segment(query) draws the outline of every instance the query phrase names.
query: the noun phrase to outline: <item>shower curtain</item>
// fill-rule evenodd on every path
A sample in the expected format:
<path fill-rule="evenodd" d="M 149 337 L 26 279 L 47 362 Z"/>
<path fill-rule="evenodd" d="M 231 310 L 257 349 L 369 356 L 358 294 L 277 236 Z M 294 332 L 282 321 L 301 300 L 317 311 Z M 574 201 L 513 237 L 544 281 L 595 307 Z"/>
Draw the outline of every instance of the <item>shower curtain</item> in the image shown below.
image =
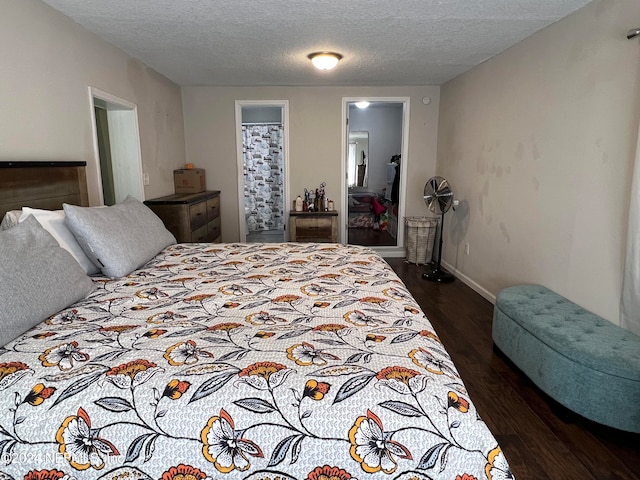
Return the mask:
<path fill-rule="evenodd" d="M 620 317 L 621 326 L 637 335 L 640 335 L 640 133 L 639 133 L 633 177 L 629 215 L 626 257 L 621 300 Z"/>
<path fill-rule="evenodd" d="M 284 198 L 283 124 L 243 124 L 242 128 L 243 138 L 244 166 L 244 192 L 246 219 L 248 232 L 255 232 L 265 230 L 284 230 Z"/>

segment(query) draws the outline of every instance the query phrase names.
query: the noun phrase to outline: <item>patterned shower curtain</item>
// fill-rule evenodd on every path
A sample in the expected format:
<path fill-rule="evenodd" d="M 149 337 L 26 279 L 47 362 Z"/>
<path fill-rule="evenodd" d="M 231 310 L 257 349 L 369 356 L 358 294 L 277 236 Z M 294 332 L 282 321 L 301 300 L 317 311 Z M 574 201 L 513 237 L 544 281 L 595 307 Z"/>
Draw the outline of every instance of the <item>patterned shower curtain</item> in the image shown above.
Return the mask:
<path fill-rule="evenodd" d="M 242 126 L 244 161 L 244 193 L 248 232 L 254 232 L 264 230 L 284 230 L 283 141 L 283 126 L 279 124 L 248 124 Z"/>

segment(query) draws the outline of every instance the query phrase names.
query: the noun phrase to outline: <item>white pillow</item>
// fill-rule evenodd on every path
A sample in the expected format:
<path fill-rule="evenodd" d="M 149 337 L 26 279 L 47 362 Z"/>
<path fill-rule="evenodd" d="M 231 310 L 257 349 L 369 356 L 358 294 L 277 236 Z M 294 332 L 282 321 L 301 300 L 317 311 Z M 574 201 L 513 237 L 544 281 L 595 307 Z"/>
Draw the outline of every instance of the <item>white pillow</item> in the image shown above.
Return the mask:
<path fill-rule="evenodd" d="M 46 230 L 53 236 L 60 246 L 69 252 L 89 275 L 99 273 L 100 269 L 89 258 L 84 252 L 71 231 L 66 225 L 63 210 L 58 210 L 54 211 L 35 209 L 27 207 L 23 207 L 22 212 L 18 221 L 22 222 L 30 215 L 34 216 L 35 218 L 42 226 Z"/>

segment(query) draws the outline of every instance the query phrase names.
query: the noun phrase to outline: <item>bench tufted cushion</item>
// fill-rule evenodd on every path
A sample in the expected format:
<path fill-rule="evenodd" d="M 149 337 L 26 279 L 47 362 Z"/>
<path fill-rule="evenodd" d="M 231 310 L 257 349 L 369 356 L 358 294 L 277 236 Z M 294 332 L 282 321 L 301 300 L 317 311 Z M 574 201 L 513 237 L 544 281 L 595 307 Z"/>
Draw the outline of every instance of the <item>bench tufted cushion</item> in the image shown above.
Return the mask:
<path fill-rule="evenodd" d="M 640 398 L 640 337 L 613 324 L 540 285 L 520 285 L 506 288 L 497 295 L 493 318 L 492 337 L 495 345 L 525 374 L 543 391 L 564 406 L 589 419 L 622 430 L 640 433 L 640 406 L 634 399 Z"/>
<path fill-rule="evenodd" d="M 545 344 L 565 356 L 589 368 L 608 374 L 640 381 L 640 337 L 588 311 L 545 287 L 538 285 L 520 285 L 503 289 L 496 298 L 496 307 Z"/>

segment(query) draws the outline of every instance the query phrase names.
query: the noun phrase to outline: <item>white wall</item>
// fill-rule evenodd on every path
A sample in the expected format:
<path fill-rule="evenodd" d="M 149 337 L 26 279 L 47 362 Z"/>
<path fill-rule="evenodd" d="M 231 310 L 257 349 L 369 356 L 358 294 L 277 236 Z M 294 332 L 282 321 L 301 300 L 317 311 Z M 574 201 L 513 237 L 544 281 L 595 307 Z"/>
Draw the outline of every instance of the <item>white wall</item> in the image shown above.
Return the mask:
<path fill-rule="evenodd" d="M 617 324 L 632 167 L 640 117 L 640 43 L 625 39 L 627 30 L 640 24 L 640 3 L 636 0 L 597 0 L 442 87 L 438 139 L 438 172 L 452 183 L 456 197 L 469 203 L 452 215 L 444 252 L 444 260 L 492 294 L 509 285 L 519 283 L 541 283 Z M 470 256 L 464 254 L 464 243 L 470 243 Z"/>
<path fill-rule="evenodd" d="M 424 215 L 428 213 L 422 198 L 424 183 L 435 171 L 439 87 L 422 87 L 183 87 L 183 97 L 187 159 L 195 165 L 206 169 L 207 188 L 221 190 L 222 240 L 226 242 L 239 240 L 238 193 L 235 118 L 235 100 L 288 100 L 290 117 L 289 159 L 290 193 L 294 198 L 306 187 L 326 182 L 328 196 L 336 201 L 336 210 L 341 208 L 340 190 L 344 177 L 341 173 L 342 129 L 342 97 L 410 97 L 410 120 L 407 195 L 407 215 Z M 432 98 L 430 105 L 423 105 L 422 99 L 425 95 Z"/>
<path fill-rule="evenodd" d="M 172 171 L 185 163 L 183 114 L 179 87 L 170 81 L 38 0 L 0 0 L 0 161 L 67 160 L 83 160 L 88 162 L 87 174 L 90 203 L 98 204 L 97 164 L 94 159 L 91 117 L 88 88 L 90 86 L 137 104 L 143 167 L 150 176 L 151 184 L 144 189 L 147 198 L 173 193 Z"/>

